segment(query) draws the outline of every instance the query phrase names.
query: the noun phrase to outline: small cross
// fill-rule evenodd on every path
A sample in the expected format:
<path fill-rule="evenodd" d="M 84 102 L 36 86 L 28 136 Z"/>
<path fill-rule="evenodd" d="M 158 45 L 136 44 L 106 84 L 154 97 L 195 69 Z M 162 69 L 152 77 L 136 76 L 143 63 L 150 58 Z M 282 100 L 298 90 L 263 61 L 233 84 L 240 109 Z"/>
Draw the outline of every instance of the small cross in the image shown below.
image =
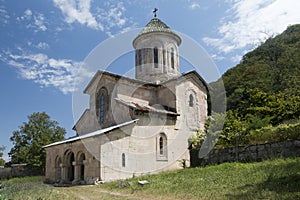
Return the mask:
<path fill-rule="evenodd" d="M 155 7 L 153 11 L 155 19 L 157 17 L 157 13 L 155 13 L 159 10 L 156 8 Z"/>

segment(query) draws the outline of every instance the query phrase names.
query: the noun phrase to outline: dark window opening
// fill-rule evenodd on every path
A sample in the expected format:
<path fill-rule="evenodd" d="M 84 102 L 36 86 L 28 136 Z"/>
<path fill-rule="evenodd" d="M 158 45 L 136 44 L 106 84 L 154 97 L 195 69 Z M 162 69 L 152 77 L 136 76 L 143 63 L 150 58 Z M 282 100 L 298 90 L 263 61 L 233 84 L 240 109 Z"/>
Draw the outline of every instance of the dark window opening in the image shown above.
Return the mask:
<path fill-rule="evenodd" d="M 125 155 L 126 154 L 122 153 L 122 167 L 125 167 Z"/>
<path fill-rule="evenodd" d="M 164 155 L 164 144 L 163 137 L 160 137 L 159 140 L 159 147 L 160 155 Z"/>
<path fill-rule="evenodd" d="M 105 122 L 104 121 L 104 107 L 105 103 L 104 99 L 104 95 L 102 94 L 100 98 L 100 109 L 99 118 L 101 123 Z"/>
<path fill-rule="evenodd" d="M 174 50 L 175 49 L 171 48 L 171 66 L 173 70 L 175 68 L 174 57 Z"/>
<path fill-rule="evenodd" d="M 157 68 L 158 68 L 158 50 L 156 46 L 154 49 L 154 53 L 153 51 L 154 55 L 154 67 Z"/>
<path fill-rule="evenodd" d="M 142 64 L 143 60 L 142 59 L 142 51 L 140 48 L 138 51 L 138 62 L 140 73 L 142 70 Z"/>
<path fill-rule="evenodd" d="M 106 88 L 104 87 L 102 87 L 98 92 L 96 96 L 96 111 L 97 121 L 100 123 L 104 123 L 105 121 L 105 116 L 107 115 L 108 109 L 109 98 L 108 97 L 108 92 Z"/>
<path fill-rule="evenodd" d="M 192 94 L 190 94 L 189 97 L 189 106 L 192 107 L 194 106 L 194 98 Z"/>

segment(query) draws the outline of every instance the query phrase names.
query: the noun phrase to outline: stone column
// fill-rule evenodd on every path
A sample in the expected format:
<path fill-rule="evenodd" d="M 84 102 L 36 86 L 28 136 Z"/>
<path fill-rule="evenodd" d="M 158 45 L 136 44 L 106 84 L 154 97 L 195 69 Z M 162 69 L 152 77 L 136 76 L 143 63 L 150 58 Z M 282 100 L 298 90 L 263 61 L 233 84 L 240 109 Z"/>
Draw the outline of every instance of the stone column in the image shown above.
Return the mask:
<path fill-rule="evenodd" d="M 61 170 L 61 176 L 60 183 L 65 183 L 67 180 L 67 174 L 66 165 L 62 164 L 60 164 Z"/>
<path fill-rule="evenodd" d="M 77 162 L 72 162 L 72 164 L 74 167 L 74 181 L 73 179 L 72 184 L 78 184 L 80 180 L 80 176 L 79 178 L 80 174 L 80 164 L 79 166 Z"/>

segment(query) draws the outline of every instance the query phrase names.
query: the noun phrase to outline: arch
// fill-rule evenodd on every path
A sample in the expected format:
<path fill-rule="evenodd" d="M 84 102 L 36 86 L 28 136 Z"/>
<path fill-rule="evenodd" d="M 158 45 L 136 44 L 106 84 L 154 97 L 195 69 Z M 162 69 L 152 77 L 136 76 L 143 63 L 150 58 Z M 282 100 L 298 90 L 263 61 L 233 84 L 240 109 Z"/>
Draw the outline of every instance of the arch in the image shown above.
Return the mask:
<path fill-rule="evenodd" d="M 199 119 L 200 115 L 200 111 L 199 102 L 198 96 L 194 88 L 191 87 L 187 89 L 185 94 L 186 116 L 186 122 L 188 126 L 191 130 L 194 129 L 198 129 L 200 125 Z"/>
<path fill-rule="evenodd" d="M 55 179 L 58 183 L 61 179 L 61 166 L 62 162 L 61 157 L 57 155 L 57 156 L 55 160 Z"/>
<path fill-rule="evenodd" d="M 86 158 L 85 154 L 83 152 L 79 152 L 77 155 L 77 159 L 76 160 L 79 167 L 79 171 L 77 172 L 79 172 L 78 176 L 79 180 L 84 180 L 85 173 L 85 169 L 84 162 Z"/>
<path fill-rule="evenodd" d="M 73 162 L 75 161 L 75 157 L 73 152 L 69 150 L 67 152 L 66 150 L 65 157 L 66 175 L 66 181 L 71 182 L 73 181 L 75 176 L 73 175 L 75 174 Z"/>
<path fill-rule="evenodd" d="M 177 71 L 178 69 L 178 57 L 177 53 L 178 49 L 177 46 L 173 43 L 168 43 L 167 47 L 166 45 L 167 53 L 167 64 L 170 70 L 174 70 Z"/>
<path fill-rule="evenodd" d="M 157 138 L 157 160 L 167 160 L 167 137 L 165 133 L 160 133 Z"/>
<path fill-rule="evenodd" d="M 104 123 L 105 121 L 105 117 L 107 113 L 108 109 L 109 98 L 108 95 L 108 91 L 105 87 L 101 87 L 96 94 L 96 113 L 99 123 Z"/>

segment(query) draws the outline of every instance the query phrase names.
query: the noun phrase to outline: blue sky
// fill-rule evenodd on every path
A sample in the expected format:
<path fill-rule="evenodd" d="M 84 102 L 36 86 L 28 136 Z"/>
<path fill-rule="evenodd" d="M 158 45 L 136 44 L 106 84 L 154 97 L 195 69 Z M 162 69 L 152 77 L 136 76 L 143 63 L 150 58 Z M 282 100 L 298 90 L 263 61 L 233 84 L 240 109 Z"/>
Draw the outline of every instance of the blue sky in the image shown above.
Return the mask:
<path fill-rule="evenodd" d="M 282 32 L 290 25 L 300 23 L 300 1 L 296 0 L 179 0 L 163 0 L 159 1 L 151 0 L 116 1 L 68 0 L 29 0 L 25 1 L 11 0 L 0 0 L 0 27 L 1 31 L 0 44 L 0 88 L 2 92 L 0 104 L 0 145 L 6 145 L 6 153 L 11 149 L 12 145 L 9 140 L 12 133 L 27 120 L 27 116 L 35 112 L 46 112 L 63 127 L 67 130 L 67 137 L 75 135 L 72 129 L 74 123 L 72 105 L 72 94 L 76 88 L 73 84 L 78 81 L 81 75 L 92 76 L 80 68 L 81 64 L 90 52 L 100 43 L 118 34 L 145 26 L 153 16 L 152 11 L 154 7 L 158 8 L 158 17 L 174 30 L 185 34 L 204 48 L 214 61 L 221 74 L 238 63 L 242 55 L 255 47 L 270 37 Z M 133 55 L 128 53 L 131 58 L 121 59 L 117 63 L 121 68 L 115 67 L 113 73 L 123 73 L 122 69 L 134 66 Z"/>

